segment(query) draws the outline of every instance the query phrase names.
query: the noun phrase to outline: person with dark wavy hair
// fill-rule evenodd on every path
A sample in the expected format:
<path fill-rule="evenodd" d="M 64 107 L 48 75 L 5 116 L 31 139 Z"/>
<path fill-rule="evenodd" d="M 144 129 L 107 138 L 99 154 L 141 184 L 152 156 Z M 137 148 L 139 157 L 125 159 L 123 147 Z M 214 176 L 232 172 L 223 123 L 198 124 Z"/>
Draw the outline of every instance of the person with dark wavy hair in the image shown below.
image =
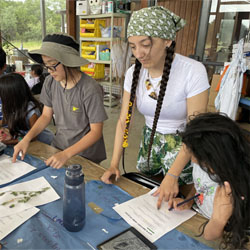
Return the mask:
<path fill-rule="evenodd" d="M 6 68 L 6 54 L 2 47 L 0 47 L 0 74 L 1 76 L 4 72 Z M 2 112 L 2 102 L 0 98 L 0 124 L 2 124 L 3 115 Z"/>
<path fill-rule="evenodd" d="M 119 164 L 122 153 L 128 145 L 128 141 L 129 127 L 135 105 L 140 113 L 144 114 L 146 124 L 143 129 L 141 145 L 140 146 L 137 164 L 137 169 L 141 172 L 149 176 L 154 176 L 162 173 L 166 176 L 156 194 L 160 194 L 158 205 L 159 206 L 163 199 L 168 199 L 166 192 L 174 186 L 178 188 L 178 179 L 180 185 L 188 184 L 192 183 L 192 168 L 189 163 L 191 157 L 181 149 L 181 138 L 176 133 L 177 130 L 183 131 L 187 120 L 187 117 L 195 112 L 205 112 L 208 100 L 208 91 L 209 85 L 205 68 L 201 63 L 176 53 L 175 52 L 175 40 L 177 31 L 184 27 L 185 21 L 178 16 L 163 7 L 158 6 L 146 8 L 133 12 L 128 26 L 127 35 L 129 44 L 136 59 L 135 65 L 129 68 L 126 74 L 124 86 L 124 92 L 120 117 L 117 124 L 113 155 L 110 167 L 102 176 L 102 180 L 106 183 L 111 183 L 110 179 L 111 175 L 116 175 L 116 179 L 120 177 Z M 182 172 L 180 176 L 176 174 L 176 166 L 178 171 Z M 171 165 L 175 171 L 172 171 Z"/>
<path fill-rule="evenodd" d="M 214 240 L 222 237 L 222 246 L 234 249 L 245 249 L 248 240 L 250 221 L 250 215 L 249 211 L 250 205 L 250 145 L 243 132 L 235 122 L 225 115 L 217 113 L 204 113 L 196 116 L 190 120 L 181 136 L 185 148 L 191 155 L 192 162 L 194 162 L 193 172 L 194 188 L 188 196 L 193 196 L 195 192 L 201 194 L 195 201 L 195 209 L 210 220 L 204 225 L 202 234 L 206 240 Z M 183 200 L 179 198 L 176 198 L 168 204 L 179 210 L 188 209 L 193 205 L 193 201 L 177 208 L 177 204 Z"/>
<path fill-rule="evenodd" d="M 2 101 L 3 121 L 3 125 L 4 127 L 0 129 L 0 141 L 6 144 L 15 144 L 19 142 L 27 133 L 33 126 L 41 114 L 42 108 L 40 104 L 33 96 L 24 78 L 20 74 L 14 73 L 8 73 L 0 76 L 0 97 Z M 53 137 L 53 135 L 50 131 L 46 130 L 38 134 L 37 139 L 45 143 L 50 144 Z"/>

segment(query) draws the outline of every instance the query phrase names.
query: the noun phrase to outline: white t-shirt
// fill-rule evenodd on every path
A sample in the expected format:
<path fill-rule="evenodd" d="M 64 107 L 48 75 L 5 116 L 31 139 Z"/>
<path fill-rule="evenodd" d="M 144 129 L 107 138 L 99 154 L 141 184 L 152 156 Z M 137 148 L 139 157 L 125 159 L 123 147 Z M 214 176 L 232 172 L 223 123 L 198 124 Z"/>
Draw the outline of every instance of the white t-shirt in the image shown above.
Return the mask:
<path fill-rule="evenodd" d="M 193 179 L 195 188 L 197 193 L 201 194 L 200 195 L 195 201 L 196 205 L 194 208 L 196 210 L 205 217 L 207 218 L 211 218 L 213 210 L 213 203 L 216 190 L 218 186 L 218 184 L 212 180 L 211 179 L 207 173 L 203 170 L 201 168 L 198 164 L 192 162 L 193 166 Z"/>
<path fill-rule="evenodd" d="M 34 77 L 30 78 L 28 81 L 27 79 L 27 84 L 28 84 L 30 89 L 32 89 L 32 87 L 38 83 L 39 83 L 40 79 L 39 81 L 39 77 Z"/>
<path fill-rule="evenodd" d="M 199 62 L 176 53 L 173 61 L 167 86 L 163 102 L 160 115 L 157 126 L 157 132 L 164 134 L 176 133 L 176 130 L 183 131 L 186 124 L 187 114 L 187 99 L 199 94 L 210 87 L 205 67 Z M 148 70 L 142 67 L 140 73 L 139 80 L 136 92 L 137 105 L 138 111 L 144 115 L 146 124 L 150 128 L 152 128 L 157 101 L 148 96 L 149 92 L 146 88 L 145 82 L 148 76 Z M 127 71 L 124 84 L 124 90 L 130 93 L 132 82 L 134 68 L 134 64 Z M 150 79 L 151 84 L 156 87 L 161 79 L 161 78 Z M 156 93 L 159 94 L 159 87 L 156 89 Z"/>

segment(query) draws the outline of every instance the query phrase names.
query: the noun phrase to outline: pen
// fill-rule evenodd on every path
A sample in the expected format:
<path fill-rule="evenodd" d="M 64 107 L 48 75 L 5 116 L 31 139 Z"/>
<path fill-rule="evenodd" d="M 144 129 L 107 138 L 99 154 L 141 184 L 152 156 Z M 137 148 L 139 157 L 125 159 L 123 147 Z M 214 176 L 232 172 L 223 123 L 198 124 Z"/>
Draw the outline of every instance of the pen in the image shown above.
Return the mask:
<path fill-rule="evenodd" d="M 196 198 L 200 196 L 200 194 L 196 194 L 196 195 L 189 198 L 177 204 L 177 208 L 178 207 Z M 172 207 L 167 210 L 171 211 L 175 208 L 173 207 Z"/>

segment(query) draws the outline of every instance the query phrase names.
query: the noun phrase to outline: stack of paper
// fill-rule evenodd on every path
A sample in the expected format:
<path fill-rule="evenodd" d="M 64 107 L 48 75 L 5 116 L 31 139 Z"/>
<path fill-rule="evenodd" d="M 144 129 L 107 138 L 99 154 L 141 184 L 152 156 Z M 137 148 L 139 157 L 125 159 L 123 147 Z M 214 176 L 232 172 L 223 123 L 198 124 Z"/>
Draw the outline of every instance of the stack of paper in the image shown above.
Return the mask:
<path fill-rule="evenodd" d="M 6 187 L 0 189 L 0 240 L 1 240 L 16 228 L 37 213 L 40 210 L 35 206 L 39 206 L 56 200 L 60 198 L 44 177 L 40 177 L 33 180 L 13 185 Z"/>
<path fill-rule="evenodd" d="M 5 155 L 1 155 L 0 158 L 0 185 L 2 185 L 10 182 L 32 171 L 36 169 L 36 168 L 22 161 L 17 160 L 14 164 L 12 161 L 12 158 L 9 156 Z"/>
<path fill-rule="evenodd" d="M 154 242 L 162 236 L 184 222 L 189 219 L 196 214 L 193 210 L 173 211 L 169 211 L 168 207 L 166 202 L 163 202 L 159 211 L 156 206 L 158 198 L 151 195 L 156 191 L 157 187 L 146 194 L 130 200 L 114 207 L 113 208 L 124 220 L 152 242 Z"/>

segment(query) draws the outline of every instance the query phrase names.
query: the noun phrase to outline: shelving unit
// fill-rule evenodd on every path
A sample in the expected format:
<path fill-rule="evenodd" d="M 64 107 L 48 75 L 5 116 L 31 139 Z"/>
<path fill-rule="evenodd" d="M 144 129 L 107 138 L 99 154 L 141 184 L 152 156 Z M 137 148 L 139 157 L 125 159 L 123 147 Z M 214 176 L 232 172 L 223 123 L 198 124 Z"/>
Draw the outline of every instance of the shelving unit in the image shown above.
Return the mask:
<path fill-rule="evenodd" d="M 117 13 L 108 13 L 106 14 L 79 16 L 80 28 L 81 26 L 81 20 L 90 20 L 94 21 L 97 19 L 105 19 L 106 21 L 110 19 L 110 23 L 111 31 L 110 30 L 111 37 L 104 38 L 102 37 L 92 37 L 93 34 L 91 32 L 91 37 L 87 37 L 87 34 L 83 36 L 80 33 L 80 55 L 82 55 L 82 42 L 100 42 L 100 43 L 104 42 L 108 44 L 110 49 L 110 55 L 112 49 L 113 43 L 121 40 L 125 40 L 126 38 L 126 32 L 128 21 L 129 16 L 127 14 Z M 109 81 L 105 81 L 102 79 L 96 79 L 101 85 L 105 86 L 108 90 L 108 100 L 104 100 L 104 105 L 107 106 L 111 107 L 116 105 L 119 103 L 119 99 L 114 99 L 112 95 L 113 94 L 112 87 L 117 86 L 118 82 L 114 82 L 113 80 L 112 63 L 111 56 L 109 61 L 105 60 L 89 59 L 87 58 L 88 61 L 97 64 L 103 64 L 108 65 L 109 69 Z M 114 37 L 113 31 L 114 29 L 114 22 L 115 18 L 124 18 L 122 30 L 121 34 L 124 34 L 120 36 L 122 37 Z M 96 34 L 97 34 L 96 30 L 92 31 Z"/>

